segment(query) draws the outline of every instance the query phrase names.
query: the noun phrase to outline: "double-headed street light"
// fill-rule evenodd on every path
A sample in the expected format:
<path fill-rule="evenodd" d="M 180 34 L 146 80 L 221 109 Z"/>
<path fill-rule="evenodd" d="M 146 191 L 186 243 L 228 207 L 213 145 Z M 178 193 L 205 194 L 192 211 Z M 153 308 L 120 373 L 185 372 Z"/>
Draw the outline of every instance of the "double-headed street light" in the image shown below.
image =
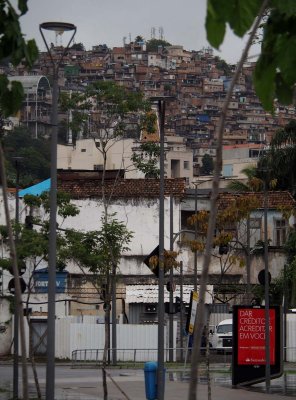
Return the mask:
<path fill-rule="evenodd" d="M 54 400 L 55 372 L 55 303 L 56 281 L 56 224 L 57 202 L 57 148 L 58 126 L 58 74 L 59 68 L 67 50 L 75 35 L 76 31 L 76 26 L 70 23 L 58 22 L 46 22 L 39 25 L 39 29 L 44 42 L 53 67 L 52 111 L 51 118 L 52 131 L 51 132 L 51 162 L 50 175 L 51 179 L 50 194 L 50 211 L 49 234 L 49 250 L 48 273 L 48 309 L 47 332 L 47 359 L 46 382 L 46 400 Z M 71 38 L 61 54 L 57 58 L 53 49 L 49 47 L 44 34 L 47 31 L 53 31 L 56 35 L 60 35 L 65 32 L 71 32 Z"/>

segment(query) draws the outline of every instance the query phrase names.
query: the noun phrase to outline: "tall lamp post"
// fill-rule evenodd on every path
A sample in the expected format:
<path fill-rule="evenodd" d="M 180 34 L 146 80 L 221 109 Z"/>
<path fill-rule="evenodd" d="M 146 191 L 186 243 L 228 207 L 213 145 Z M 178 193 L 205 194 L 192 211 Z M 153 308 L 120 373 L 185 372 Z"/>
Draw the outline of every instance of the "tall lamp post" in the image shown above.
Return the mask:
<path fill-rule="evenodd" d="M 158 358 L 157 381 L 157 400 L 164 400 L 164 182 L 165 184 L 164 175 L 164 135 L 165 113 L 166 100 L 171 100 L 175 97 L 169 96 L 157 96 L 149 98 L 152 103 L 157 103 L 159 120 L 160 140 L 160 181 L 159 204 L 159 270 L 158 293 Z"/>
<path fill-rule="evenodd" d="M 46 22 L 39 25 L 39 30 L 45 45 L 53 67 L 52 111 L 51 120 L 52 129 L 51 146 L 51 162 L 50 175 L 51 179 L 50 196 L 50 211 L 49 234 L 49 250 L 48 273 L 48 313 L 47 336 L 47 358 L 46 381 L 46 400 L 54 400 L 55 378 L 55 302 L 56 280 L 56 224 L 57 202 L 57 148 L 58 126 L 58 71 L 67 49 L 72 41 L 76 32 L 76 26 L 70 23 L 58 22 Z M 52 31 L 56 34 L 61 34 L 66 31 L 71 32 L 70 40 L 60 56 L 56 59 L 52 51 L 49 47 L 44 34 L 45 31 Z"/>

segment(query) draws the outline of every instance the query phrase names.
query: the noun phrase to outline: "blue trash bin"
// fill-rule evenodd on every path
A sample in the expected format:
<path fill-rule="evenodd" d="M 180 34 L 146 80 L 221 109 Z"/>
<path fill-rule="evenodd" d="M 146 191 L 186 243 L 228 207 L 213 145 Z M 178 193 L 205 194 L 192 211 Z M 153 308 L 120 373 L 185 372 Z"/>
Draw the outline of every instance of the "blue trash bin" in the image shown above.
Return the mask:
<path fill-rule="evenodd" d="M 157 399 L 157 362 L 146 362 L 144 366 L 145 384 L 145 388 L 146 396 L 147 400 L 153 400 Z"/>
<path fill-rule="evenodd" d="M 145 388 L 146 396 L 147 400 L 155 400 L 158 398 L 157 395 L 157 377 L 158 363 L 156 362 L 146 362 L 144 366 L 145 382 Z M 163 381 L 165 384 L 165 377 L 166 369 L 164 369 L 163 374 Z"/>

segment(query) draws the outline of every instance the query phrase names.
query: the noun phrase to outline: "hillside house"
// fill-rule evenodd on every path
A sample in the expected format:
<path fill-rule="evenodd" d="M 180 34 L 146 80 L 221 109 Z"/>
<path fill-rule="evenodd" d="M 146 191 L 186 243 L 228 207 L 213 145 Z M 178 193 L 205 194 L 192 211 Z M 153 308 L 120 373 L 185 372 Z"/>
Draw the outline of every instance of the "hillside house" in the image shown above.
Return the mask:
<path fill-rule="evenodd" d="M 103 169 L 103 157 L 99 148 L 100 144 L 99 140 L 89 139 L 82 139 L 76 141 L 75 145 L 58 145 L 58 169 L 63 170 L 97 170 L 99 171 Z M 174 135 L 165 135 L 165 176 L 168 178 L 186 178 L 187 185 L 193 180 L 193 151 L 186 146 L 184 138 Z M 128 138 L 123 138 L 119 140 L 117 139 L 111 141 L 109 146 L 106 169 L 109 170 L 124 170 L 126 179 L 137 179 L 144 178 L 144 174 L 133 166 L 131 159 L 134 151 L 136 150 L 140 143 Z M 158 133 L 155 140 L 158 141 Z"/>

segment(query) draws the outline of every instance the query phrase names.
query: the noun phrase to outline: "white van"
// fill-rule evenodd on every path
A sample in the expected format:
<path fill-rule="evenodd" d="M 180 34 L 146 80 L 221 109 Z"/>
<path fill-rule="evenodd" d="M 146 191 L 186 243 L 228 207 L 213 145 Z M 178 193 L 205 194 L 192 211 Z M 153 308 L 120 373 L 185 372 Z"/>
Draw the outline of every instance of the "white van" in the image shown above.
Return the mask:
<path fill-rule="evenodd" d="M 212 344 L 212 348 L 218 352 L 232 352 L 232 337 L 233 323 L 232 318 L 230 319 L 226 319 L 221 321 L 217 326 L 210 339 L 210 341 Z"/>

